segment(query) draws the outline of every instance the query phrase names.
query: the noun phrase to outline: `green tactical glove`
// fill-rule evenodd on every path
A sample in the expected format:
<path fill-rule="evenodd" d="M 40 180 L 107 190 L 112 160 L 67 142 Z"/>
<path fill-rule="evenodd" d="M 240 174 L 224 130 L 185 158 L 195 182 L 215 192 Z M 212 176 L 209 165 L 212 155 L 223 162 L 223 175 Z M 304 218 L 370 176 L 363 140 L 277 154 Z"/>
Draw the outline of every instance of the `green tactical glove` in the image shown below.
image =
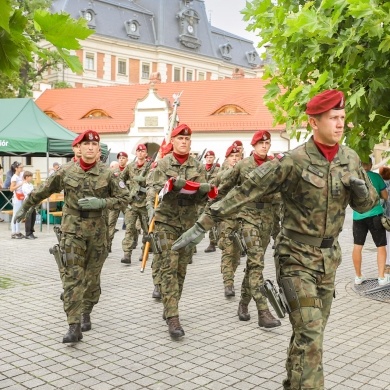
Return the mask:
<path fill-rule="evenodd" d="M 78 200 L 78 204 L 82 210 L 95 210 L 102 209 L 106 207 L 106 200 L 101 198 L 91 197 L 85 197 L 87 198 L 82 198 Z"/>
<path fill-rule="evenodd" d="M 145 177 L 138 175 L 139 176 L 134 176 L 133 178 L 136 182 L 141 183 L 142 183 L 146 181 L 146 177 Z"/>
<path fill-rule="evenodd" d="M 199 188 L 198 190 L 198 194 L 203 195 L 209 192 L 210 192 L 211 188 L 212 188 L 211 184 L 207 183 L 201 183 Z"/>
<path fill-rule="evenodd" d="M 155 215 L 155 211 L 153 206 L 148 204 L 146 205 L 148 216 L 148 224 L 150 227 L 151 222 Z"/>
<path fill-rule="evenodd" d="M 364 180 L 354 177 L 350 177 L 350 187 L 352 192 L 359 198 L 366 198 L 369 194 L 369 192 L 366 184 Z"/>
<path fill-rule="evenodd" d="M 186 180 L 182 178 L 178 177 L 174 180 L 173 185 L 173 191 L 179 191 L 185 186 L 186 182 Z"/>
<path fill-rule="evenodd" d="M 176 250 L 176 251 L 184 247 L 194 248 L 197 244 L 199 244 L 205 236 L 206 231 L 203 228 L 199 223 L 195 223 L 195 225 L 184 233 L 174 242 L 172 246 L 172 250 Z"/>
<path fill-rule="evenodd" d="M 14 219 L 14 223 L 20 222 L 25 219 L 29 217 L 33 211 L 35 207 L 34 205 L 33 207 L 31 207 L 27 210 L 22 207 L 19 209 L 15 215 Z"/>

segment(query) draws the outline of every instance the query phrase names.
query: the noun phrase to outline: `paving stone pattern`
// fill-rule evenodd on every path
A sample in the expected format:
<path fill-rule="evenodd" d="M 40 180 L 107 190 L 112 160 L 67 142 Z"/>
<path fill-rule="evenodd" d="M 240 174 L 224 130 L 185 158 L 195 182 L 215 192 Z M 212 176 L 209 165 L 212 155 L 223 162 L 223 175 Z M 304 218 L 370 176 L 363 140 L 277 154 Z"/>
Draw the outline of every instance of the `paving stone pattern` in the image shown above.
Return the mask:
<path fill-rule="evenodd" d="M 265 390 L 282 389 L 281 383 L 285 374 L 284 362 L 291 330 L 288 319 L 283 319 L 281 327 L 271 330 L 260 329 L 257 324 L 257 314 L 253 301 L 249 307 L 252 317 L 249 322 L 240 322 L 236 314 L 244 265 L 244 258 L 238 269 L 235 283 L 237 296 L 230 299 L 224 298 L 222 278 L 220 272 L 220 251 L 208 254 L 203 253 L 209 242 L 205 238 L 199 246 L 193 264 L 189 266 L 180 307 L 180 318 L 186 334 L 180 342 L 171 340 L 162 317 L 162 304 L 151 298 L 153 288 L 149 261 L 145 273 L 140 273 L 140 244 L 134 252 L 131 267 L 121 264 L 121 243 L 124 233 L 118 220 L 118 228 L 113 245 L 113 249 L 104 266 L 102 276 L 102 297 L 92 314 L 93 330 L 84 333 L 83 341 L 72 346 L 62 344 L 62 338 L 67 329 L 62 303 L 59 298 L 62 288 L 54 259 L 48 250 L 56 241 L 52 228 L 37 232 L 38 240 L 12 240 L 8 222 L 0 222 L 0 284 L 5 281 L 8 288 L 0 288 L 0 389 L 59 389 L 68 390 L 89 389 L 100 390 L 119 389 L 123 390 L 208 389 L 258 389 Z M 324 362 L 326 389 L 343 390 L 355 389 L 371 390 L 390 389 L 390 382 L 387 370 L 390 365 L 390 307 L 388 303 L 370 299 L 355 292 L 353 284 L 351 209 L 348 214 L 340 240 L 343 250 L 343 262 L 338 270 L 336 295 L 325 337 Z M 376 278 L 376 248 L 369 238 L 364 250 L 363 271 L 366 276 Z M 266 255 L 265 277 L 275 279 L 272 253 L 270 249 Z"/>

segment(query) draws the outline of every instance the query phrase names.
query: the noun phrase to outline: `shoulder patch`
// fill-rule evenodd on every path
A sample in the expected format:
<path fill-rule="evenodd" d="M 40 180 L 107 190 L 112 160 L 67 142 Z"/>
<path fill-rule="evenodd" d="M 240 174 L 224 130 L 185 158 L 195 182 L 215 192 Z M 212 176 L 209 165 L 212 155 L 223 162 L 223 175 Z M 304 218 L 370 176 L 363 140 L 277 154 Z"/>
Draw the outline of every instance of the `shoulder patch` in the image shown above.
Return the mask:
<path fill-rule="evenodd" d="M 118 184 L 119 186 L 119 187 L 123 189 L 123 188 L 127 188 L 126 187 L 125 183 L 121 180 L 121 182 L 120 180 Z"/>
<path fill-rule="evenodd" d="M 281 160 L 286 156 L 282 153 L 280 153 L 276 155 L 276 158 L 280 160 Z"/>

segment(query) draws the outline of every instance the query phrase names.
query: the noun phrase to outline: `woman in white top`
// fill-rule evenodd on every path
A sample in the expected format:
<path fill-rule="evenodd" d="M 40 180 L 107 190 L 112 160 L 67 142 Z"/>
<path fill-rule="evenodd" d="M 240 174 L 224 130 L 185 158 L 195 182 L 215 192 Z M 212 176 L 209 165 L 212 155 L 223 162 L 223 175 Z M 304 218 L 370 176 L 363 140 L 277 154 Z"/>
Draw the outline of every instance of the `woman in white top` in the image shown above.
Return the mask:
<path fill-rule="evenodd" d="M 13 191 L 12 204 L 13 202 L 13 216 L 11 222 L 11 228 L 12 232 L 11 239 L 23 239 L 24 235 L 20 231 L 20 222 L 14 224 L 14 217 L 22 205 L 24 199 L 24 195 L 22 191 L 23 179 L 23 166 L 21 162 L 17 162 L 13 164 L 12 169 L 14 174 L 11 179 L 10 191 Z"/>
<path fill-rule="evenodd" d="M 35 229 L 34 229 L 36 218 L 36 210 L 34 207 L 32 211 L 27 217 L 26 215 L 25 226 L 25 238 L 28 239 L 34 239 L 38 238 L 34 235 Z M 28 171 L 24 171 L 23 178 L 24 178 L 22 187 L 21 187 L 25 198 L 25 200 L 34 189 L 34 185 L 32 184 L 33 174 L 33 173 L 27 170 Z"/>

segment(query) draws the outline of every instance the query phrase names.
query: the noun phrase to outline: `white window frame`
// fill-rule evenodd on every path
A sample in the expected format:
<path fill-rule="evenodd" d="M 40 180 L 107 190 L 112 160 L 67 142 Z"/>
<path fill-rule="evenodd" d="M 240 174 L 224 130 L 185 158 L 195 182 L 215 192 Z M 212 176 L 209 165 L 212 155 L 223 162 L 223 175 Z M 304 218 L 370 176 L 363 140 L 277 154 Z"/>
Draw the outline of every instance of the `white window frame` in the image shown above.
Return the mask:
<path fill-rule="evenodd" d="M 198 71 L 197 79 L 198 81 L 202 81 L 206 80 L 206 73 L 202 71 Z M 202 75 L 203 75 L 203 78 L 199 77 Z"/>
<path fill-rule="evenodd" d="M 192 69 L 186 69 L 185 72 L 185 81 L 194 81 L 194 70 Z M 188 74 L 191 74 L 191 80 L 188 80 Z"/>
<path fill-rule="evenodd" d="M 173 70 L 173 76 L 172 78 L 173 82 L 181 82 L 182 80 L 182 68 L 178 67 L 174 67 Z M 180 75 L 179 73 L 179 80 L 176 80 L 175 77 L 175 71 L 179 71 Z"/>
<path fill-rule="evenodd" d="M 123 58 L 118 58 L 117 63 L 117 75 L 120 76 L 127 76 L 128 74 L 128 60 L 127 60 Z M 125 66 L 124 73 L 120 72 L 120 63 L 124 63 L 124 68 Z"/>
<path fill-rule="evenodd" d="M 141 74 L 141 79 L 148 80 L 150 78 L 151 70 L 152 68 L 151 63 L 147 62 L 141 62 L 141 66 L 140 70 Z M 148 66 L 149 68 L 149 72 L 147 77 L 146 78 L 144 72 L 143 68 L 144 66 Z"/>
<path fill-rule="evenodd" d="M 96 53 L 90 52 L 85 52 L 85 65 L 84 69 L 88 71 L 96 71 Z M 92 62 L 92 67 L 90 67 L 90 62 Z"/>

